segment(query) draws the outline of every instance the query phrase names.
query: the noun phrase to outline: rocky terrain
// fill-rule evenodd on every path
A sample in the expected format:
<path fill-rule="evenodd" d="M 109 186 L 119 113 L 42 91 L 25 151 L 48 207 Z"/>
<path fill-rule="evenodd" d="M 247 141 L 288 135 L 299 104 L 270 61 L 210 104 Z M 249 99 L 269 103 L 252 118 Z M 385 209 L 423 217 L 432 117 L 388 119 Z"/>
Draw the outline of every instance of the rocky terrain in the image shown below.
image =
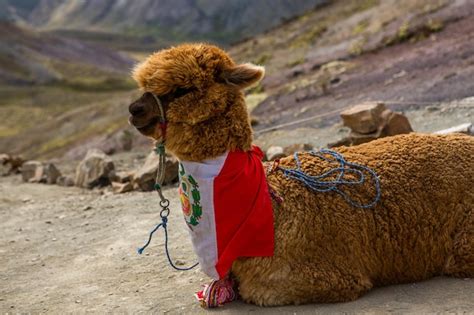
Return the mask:
<path fill-rule="evenodd" d="M 127 125 L 127 106 L 139 94 L 128 77 L 129 69 L 156 43 L 130 33 L 121 33 L 118 38 L 89 29 L 72 34 L 82 23 L 79 17 L 66 32 L 58 30 L 68 20 L 53 8 L 60 5 L 71 16 L 81 8 L 116 4 L 109 16 L 96 17 L 96 28 L 114 27 L 113 19 L 121 16 L 120 1 L 79 2 L 40 0 L 42 13 L 37 11 L 35 21 L 50 30 L 32 29 L 28 24 L 36 7 L 28 0 L 17 1 L 3 0 L 0 4 L 1 13 L 8 12 L 9 22 L 0 25 L 0 162 L 7 158 L 3 153 L 38 161 L 24 167 L 24 173 L 0 177 L 0 291 L 0 313 L 113 312 L 193 313 L 201 311 L 191 295 L 209 280 L 198 270 L 180 274 L 169 268 L 163 250 L 163 234 L 159 232 L 143 257 L 134 252 L 146 239 L 148 232 L 158 220 L 158 200 L 156 194 L 148 192 L 157 162 L 150 157 L 152 143 Z M 267 74 L 262 83 L 247 92 L 247 100 L 254 124 L 255 142 L 266 151 L 273 147 L 275 158 L 286 146 L 323 148 L 346 138 L 387 135 L 388 119 L 377 110 L 378 121 L 370 131 L 345 126 L 340 113 L 364 102 L 383 102 L 388 109 L 406 117 L 412 130 L 419 132 L 433 132 L 464 124 L 464 132 L 471 132 L 474 112 L 474 21 L 474 2 L 464 0 L 357 0 L 339 1 L 335 0 L 231 47 L 228 52 L 239 62 L 249 61 L 266 66 Z M 225 313 L 257 312 L 278 313 L 430 313 L 439 312 L 474 313 L 474 284 L 472 280 L 438 278 L 425 282 L 376 289 L 353 303 L 263 309 L 237 302 L 217 311 Z M 170 241 L 173 258 L 181 265 L 193 264 L 194 258 L 179 208 L 174 176 L 164 193 L 171 199 Z M 79 163 L 96 166 L 96 172 L 81 167 L 86 175 L 76 175 Z M 99 149 L 106 153 L 90 153 L 91 164 L 84 163 L 86 154 L 90 149 Z M 123 36 L 130 39 L 132 49 L 123 45 Z M 7 166 L 0 169 L 0 173 L 7 173 Z M 203 7 L 211 3 L 198 1 Z"/>

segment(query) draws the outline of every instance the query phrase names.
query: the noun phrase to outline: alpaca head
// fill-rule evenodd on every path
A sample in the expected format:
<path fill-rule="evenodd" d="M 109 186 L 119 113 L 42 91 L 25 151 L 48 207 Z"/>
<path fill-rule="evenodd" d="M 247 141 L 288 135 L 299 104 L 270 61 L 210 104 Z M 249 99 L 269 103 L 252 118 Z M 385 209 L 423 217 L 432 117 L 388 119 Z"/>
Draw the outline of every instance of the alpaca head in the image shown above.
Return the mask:
<path fill-rule="evenodd" d="M 133 71 L 133 77 L 144 94 L 129 106 L 131 116 L 129 120 L 142 134 L 164 142 L 166 147 L 181 159 L 192 160 L 201 160 L 214 157 L 228 150 L 249 150 L 252 139 L 250 124 L 242 90 L 258 82 L 264 76 L 264 68 L 250 64 L 236 65 L 224 51 L 215 46 L 204 44 L 185 44 L 154 53 L 143 62 L 137 65 Z M 162 118 L 155 96 L 159 99 L 165 112 L 167 125 L 165 134 L 159 123 Z"/>

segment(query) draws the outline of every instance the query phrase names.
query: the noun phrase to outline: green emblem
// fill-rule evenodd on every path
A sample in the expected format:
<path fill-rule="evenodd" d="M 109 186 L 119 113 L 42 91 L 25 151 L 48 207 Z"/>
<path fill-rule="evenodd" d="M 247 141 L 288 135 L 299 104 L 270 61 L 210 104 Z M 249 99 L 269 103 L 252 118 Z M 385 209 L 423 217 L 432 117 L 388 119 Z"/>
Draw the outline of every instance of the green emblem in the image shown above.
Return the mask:
<path fill-rule="evenodd" d="M 203 212 L 202 207 L 200 203 L 201 197 L 198 183 L 191 175 L 187 175 L 182 164 L 180 162 L 179 167 L 180 183 L 179 190 L 181 203 L 184 216 L 186 222 L 189 228 L 192 230 L 194 226 L 198 225 Z"/>

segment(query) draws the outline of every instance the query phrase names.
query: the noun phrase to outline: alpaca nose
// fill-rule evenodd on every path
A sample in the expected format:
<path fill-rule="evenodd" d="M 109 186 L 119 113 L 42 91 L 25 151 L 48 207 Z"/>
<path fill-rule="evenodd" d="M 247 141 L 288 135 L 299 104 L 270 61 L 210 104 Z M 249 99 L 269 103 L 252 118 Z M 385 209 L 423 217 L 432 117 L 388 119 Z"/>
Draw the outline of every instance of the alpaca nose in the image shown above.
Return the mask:
<path fill-rule="evenodd" d="M 131 115 L 136 116 L 141 115 L 145 113 L 145 105 L 141 102 L 133 102 L 129 107 L 129 111 Z"/>

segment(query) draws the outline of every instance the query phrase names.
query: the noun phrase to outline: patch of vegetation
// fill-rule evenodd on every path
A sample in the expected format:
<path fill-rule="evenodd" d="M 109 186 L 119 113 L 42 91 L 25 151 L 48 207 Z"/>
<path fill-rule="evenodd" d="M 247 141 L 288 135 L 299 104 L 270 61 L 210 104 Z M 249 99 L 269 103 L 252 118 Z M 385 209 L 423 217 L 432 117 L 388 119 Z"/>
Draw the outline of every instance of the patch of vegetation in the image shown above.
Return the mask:
<path fill-rule="evenodd" d="M 264 88 L 261 83 L 260 81 L 258 84 L 258 85 L 255 86 L 249 89 L 248 89 L 246 94 L 250 95 L 253 94 L 257 94 L 262 93 L 264 92 Z"/>
<path fill-rule="evenodd" d="M 354 7 L 355 11 L 363 11 L 371 8 L 379 4 L 380 2 L 380 0 L 360 0 L 356 2 L 358 3 L 357 4 L 355 8 Z"/>
<path fill-rule="evenodd" d="M 136 84 L 130 79 L 109 77 L 103 78 L 89 78 L 85 77 L 71 80 L 66 80 L 60 84 L 64 86 L 76 91 L 88 91 L 101 92 L 123 90 L 130 90 L 136 87 Z"/>
<path fill-rule="evenodd" d="M 305 62 L 305 58 L 303 57 L 289 61 L 286 65 L 289 67 L 293 67 L 304 63 Z"/>
<path fill-rule="evenodd" d="M 355 27 L 352 31 L 352 34 L 355 35 L 359 35 L 363 33 L 368 27 L 369 25 L 369 20 L 367 19 L 363 19 L 365 20 L 360 21 Z"/>
<path fill-rule="evenodd" d="M 316 40 L 318 38 L 327 30 L 327 26 L 320 24 L 322 25 L 317 25 L 313 27 L 309 30 L 305 32 L 304 32 L 299 36 L 294 39 L 290 44 L 290 47 L 295 48 L 313 44 Z"/>
<path fill-rule="evenodd" d="M 367 41 L 366 37 L 362 38 L 353 42 L 349 48 L 349 54 L 351 54 L 353 56 L 357 56 L 361 55 L 364 51 L 364 46 L 366 45 Z"/>
<path fill-rule="evenodd" d="M 422 14 L 425 15 L 433 13 L 443 8 L 449 4 L 449 1 L 443 0 L 438 0 L 437 2 L 433 1 L 429 3 L 426 4 L 423 9 Z"/>
<path fill-rule="evenodd" d="M 444 27 L 443 21 L 430 19 L 424 24 L 420 25 L 416 27 L 410 27 L 409 21 L 404 22 L 400 27 L 396 35 L 389 38 L 384 41 L 384 46 L 389 46 L 409 41 L 410 42 L 416 42 L 428 38 L 432 34 L 441 31 Z"/>
<path fill-rule="evenodd" d="M 272 56 L 271 54 L 267 53 L 263 53 L 252 62 L 258 65 L 264 65 L 269 61 L 271 60 Z"/>

